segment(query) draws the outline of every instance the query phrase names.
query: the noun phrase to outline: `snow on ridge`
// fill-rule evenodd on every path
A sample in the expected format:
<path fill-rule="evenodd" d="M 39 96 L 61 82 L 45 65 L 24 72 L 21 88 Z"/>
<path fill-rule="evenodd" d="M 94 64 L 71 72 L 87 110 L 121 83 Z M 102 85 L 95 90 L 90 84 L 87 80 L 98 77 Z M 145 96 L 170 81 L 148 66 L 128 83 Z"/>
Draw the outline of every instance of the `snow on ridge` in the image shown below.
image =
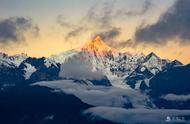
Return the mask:
<path fill-rule="evenodd" d="M 44 65 L 48 68 L 53 65 L 57 67 L 57 63 L 62 64 L 67 62 L 65 61 L 71 58 L 78 59 L 82 59 L 81 62 L 87 61 L 91 63 L 92 65 L 92 71 L 95 70 L 101 70 L 110 81 L 113 86 L 129 89 L 130 87 L 126 82 L 128 81 L 124 80 L 130 75 L 134 73 L 138 67 L 142 67 L 140 71 L 142 72 L 148 69 L 151 73 L 155 75 L 165 67 L 167 63 L 172 62 L 167 60 L 161 59 L 155 54 L 153 53 L 148 54 L 150 55 L 145 55 L 142 53 L 132 53 L 116 51 L 118 52 L 116 54 L 113 49 L 113 52 L 108 51 L 113 48 L 107 46 L 99 37 L 92 41 L 88 43 L 87 43 L 86 47 L 83 47 L 79 49 L 74 49 L 61 53 L 57 55 L 53 55 L 45 59 Z M 0 53 L 0 65 L 5 65 L 7 66 L 15 64 L 18 67 L 22 61 L 24 61 L 28 56 L 24 54 L 17 55 L 8 57 L 10 56 L 7 55 L 2 53 Z M 91 54 L 88 52 L 84 52 L 84 50 L 81 50 L 82 48 L 88 51 L 92 50 L 94 52 L 100 52 L 100 57 L 99 54 Z M 106 50 L 108 54 L 104 54 L 107 56 L 101 56 L 101 54 L 105 52 Z M 141 83 L 139 83 L 136 88 L 138 88 L 140 84 Z M 79 69 L 81 68 L 76 68 Z"/>
<path fill-rule="evenodd" d="M 30 64 L 29 63 L 25 63 L 26 67 L 25 69 L 24 67 L 25 72 L 24 76 L 26 80 L 30 79 L 30 77 L 36 70 L 36 68 Z"/>
<path fill-rule="evenodd" d="M 0 64 L 4 64 L 8 66 L 13 64 L 18 67 L 27 57 L 28 59 L 28 56 L 27 55 L 22 53 L 23 54 L 18 54 L 10 56 L 9 55 L 4 53 L 0 53 Z"/>
<path fill-rule="evenodd" d="M 64 63 L 66 59 L 75 55 L 79 52 L 75 50 L 68 50 L 70 51 L 63 52 L 59 54 L 50 56 L 49 59 L 53 60 L 57 63 L 61 63 L 60 64 Z"/>
<path fill-rule="evenodd" d="M 92 69 L 94 69 L 98 68 L 98 69 L 103 71 L 112 84 L 112 85 L 125 88 L 128 89 L 130 86 L 127 85 L 125 80 L 127 76 L 133 73 L 137 67 L 141 66 L 145 68 L 142 68 L 141 71 L 143 71 L 147 68 L 151 73 L 155 75 L 157 73 L 162 70 L 163 66 L 167 63 L 162 63 L 163 60 L 158 57 L 154 54 L 145 55 L 141 53 L 132 54 L 126 53 L 110 54 L 107 56 L 97 56 L 93 54 L 87 53 L 83 51 L 76 49 L 72 49 L 74 50 L 67 51 L 60 54 L 51 56 L 50 59 L 58 63 L 63 64 L 67 61 L 66 60 L 74 58 L 75 59 L 82 59 L 82 61 L 87 61 L 91 63 L 92 65 Z M 50 63 L 45 63 L 47 67 L 48 65 L 49 67 Z M 116 80 L 120 80 L 118 81 L 116 83 Z M 115 76 L 115 80 L 114 78 Z"/>
<path fill-rule="evenodd" d="M 51 67 L 53 64 L 56 68 L 57 67 L 57 63 L 52 59 L 50 58 L 46 58 L 45 61 L 45 63 L 44 63 L 47 68 Z"/>

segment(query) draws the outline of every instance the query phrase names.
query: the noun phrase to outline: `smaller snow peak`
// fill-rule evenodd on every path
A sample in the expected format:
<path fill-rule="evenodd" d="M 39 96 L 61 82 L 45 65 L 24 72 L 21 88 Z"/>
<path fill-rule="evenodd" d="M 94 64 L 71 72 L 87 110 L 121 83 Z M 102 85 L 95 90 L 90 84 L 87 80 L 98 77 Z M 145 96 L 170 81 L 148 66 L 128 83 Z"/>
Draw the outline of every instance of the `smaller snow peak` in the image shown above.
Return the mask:
<path fill-rule="evenodd" d="M 9 59 L 9 55 L 5 53 L 1 52 L 0 53 L 0 59 Z"/>
<path fill-rule="evenodd" d="M 3 63 L 6 64 L 4 63 L 9 63 L 9 65 L 12 65 L 13 63 L 13 65 L 18 67 L 20 64 L 22 62 L 27 58 L 29 57 L 25 54 L 19 54 L 10 56 L 7 54 L 0 52 L 0 60 L 2 61 L 1 64 Z"/>
<path fill-rule="evenodd" d="M 159 57 L 153 52 L 151 52 L 151 53 L 147 55 L 147 59 L 149 59 L 153 57 L 159 59 L 161 58 Z"/>
<path fill-rule="evenodd" d="M 17 56 L 21 58 L 28 58 L 28 55 L 24 53 L 19 54 L 15 55 L 17 58 Z"/>
<path fill-rule="evenodd" d="M 53 55 L 48 58 L 50 59 L 56 62 L 56 63 L 60 63 L 61 64 L 65 62 L 65 60 L 66 60 L 71 57 L 79 53 L 77 52 L 80 50 L 75 49 L 77 50 L 73 49 L 72 50 L 66 51 L 61 53 L 57 55 Z"/>
<path fill-rule="evenodd" d="M 17 54 L 12 56 L 8 56 L 11 58 L 9 59 L 15 60 L 19 60 L 17 59 L 21 60 L 24 60 L 29 57 L 27 56 L 29 55 L 22 53 L 21 54 Z"/>
<path fill-rule="evenodd" d="M 183 63 L 179 62 L 181 61 L 175 60 L 171 62 L 176 65 L 183 65 Z"/>
<path fill-rule="evenodd" d="M 155 61 L 153 62 L 160 61 L 161 61 L 161 58 L 156 55 L 156 54 L 152 52 L 146 56 L 145 61 L 145 62 L 150 61 Z"/>
<path fill-rule="evenodd" d="M 22 62 L 28 58 L 28 55 L 23 53 L 19 54 L 18 54 L 11 56 L 9 56 L 10 60 L 17 66 L 19 66 Z"/>

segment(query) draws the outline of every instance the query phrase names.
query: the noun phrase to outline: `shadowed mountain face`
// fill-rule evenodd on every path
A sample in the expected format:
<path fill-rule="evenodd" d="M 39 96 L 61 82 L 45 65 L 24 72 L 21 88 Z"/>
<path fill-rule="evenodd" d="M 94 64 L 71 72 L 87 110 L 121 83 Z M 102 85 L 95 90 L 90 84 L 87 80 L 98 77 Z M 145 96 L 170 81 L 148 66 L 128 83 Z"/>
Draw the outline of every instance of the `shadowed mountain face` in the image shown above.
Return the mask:
<path fill-rule="evenodd" d="M 59 75 L 60 68 L 60 64 L 59 63 L 55 63 L 53 64 L 47 65 L 47 59 L 45 58 L 33 58 L 29 57 L 20 64 L 19 69 L 24 71 L 25 80 L 27 77 L 27 81 L 32 83 L 32 82 L 48 80 L 57 80 L 59 79 L 58 75 Z M 28 76 L 27 73 L 29 73 L 31 71 L 31 67 L 29 66 L 28 68 L 28 65 L 30 65 L 34 68 L 34 72 L 31 74 L 29 78 L 27 76 Z"/>
<path fill-rule="evenodd" d="M 150 88 L 154 94 L 158 94 L 157 95 L 170 93 L 177 94 L 189 94 L 190 84 L 190 65 L 185 65 L 187 66 L 181 66 L 169 69 L 165 71 L 159 73 L 154 77 L 151 79 L 150 84 Z"/>
<path fill-rule="evenodd" d="M 167 108 L 172 109 L 170 108 L 186 109 L 190 109 L 190 100 L 189 96 L 190 92 L 190 65 L 185 65 L 187 66 L 182 66 L 171 68 L 167 70 L 163 71 L 159 73 L 150 80 L 150 94 L 152 98 L 153 98 L 156 105 L 161 108 Z"/>
<path fill-rule="evenodd" d="M 114 124 L 110 122 L 105 120 L 89 120 L 82 115 L 81 112 L 93 106 L 91 106 L 81 102 L 79 99 L 74 96 L 62 93 L 63 94 L 57 93 L 52 93 L 51 90 L 52 89 L 35 86 L 28 86 L 24 87 L 15 87 L 12 89 L 8 91 L 1 91 L 0 94 L 0 122 L 4 124 L 90 124 L 88 123 L 95 124 Z"/>

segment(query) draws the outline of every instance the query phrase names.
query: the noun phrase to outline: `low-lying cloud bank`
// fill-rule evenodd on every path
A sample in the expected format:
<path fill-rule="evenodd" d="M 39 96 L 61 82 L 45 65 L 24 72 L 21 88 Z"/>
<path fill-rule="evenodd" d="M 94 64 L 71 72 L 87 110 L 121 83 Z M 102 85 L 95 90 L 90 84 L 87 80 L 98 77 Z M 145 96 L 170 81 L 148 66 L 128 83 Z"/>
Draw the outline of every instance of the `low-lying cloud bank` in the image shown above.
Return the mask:
<path fill-rule="evenodd" d="M 186 95 L 180 95 L 172 94 L 168 94 L 164 96 L 161 96 L 161 98 L 169 101 L 186 101 L 190 100 L 190 94 Z"/>
<path fill-rule="evenodd" d="M 46 81 L 35 83 L 34 85 L 46 86 L 47 87 L 70 94 L 72 94 L 80 99 L 85 103 L 95 106 L 109 106 L 120 107 L 124 107 L 130 104 L 131 103 L 134 108 L 149 108 L 151 107 L 151 103 L 146 95 L 137 91 L 130 89 L 123 89 L 110 86 L 99 86 L 80 84 L 82 83 L 71 80 L 62 80 L 58 81 Z"/>
<path fill-rule="evenodd" d="M 185 118 L 190 116 L 190 110 L 175 110 L 157 109 L 126 109 L 122 108 L 106 107 L 94 107 L 89 109 L 88 109 L 83 112 L 84 115 L 93 120 L 94 119 L 100 118 L 109 120 L 113 122 L 125 124 L 138 124 L 136 123 L 143 124 L 160 124 L 177 123 L 184 123 L 189 124 L 190 122 L 187 118 Z M 177 118 L 178 116 L 178 120 Z"/>

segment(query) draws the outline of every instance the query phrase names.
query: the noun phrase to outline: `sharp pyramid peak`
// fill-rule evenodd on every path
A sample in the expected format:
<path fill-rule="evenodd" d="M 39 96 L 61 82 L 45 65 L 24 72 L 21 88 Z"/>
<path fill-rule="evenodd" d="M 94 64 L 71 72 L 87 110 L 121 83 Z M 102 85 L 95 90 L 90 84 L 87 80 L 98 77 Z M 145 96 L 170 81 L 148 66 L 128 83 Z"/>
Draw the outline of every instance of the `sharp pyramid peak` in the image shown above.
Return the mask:
<path fill-rule="evenodd" d="M 83 50 L 87 51 L 91 53 L 95 53 L 104 54 L 110 52 L 108 53 L 112 52 L 112 53 L 116 52 L 116 49 L 113 48 L 107 45 L 100 36 L 96 36 L 94 39 L 89 42 L 88 42 L 82 47 L 82 51 Z"/>
<path fill-rule="evenodd" d="M 99 36 L 97 36 L 89 42 L 86 44 L 89 44 L 94 45 L 92 44 L 97 45 L 101 45 L 99 46 L 103 45 L 109 47 L 103 40 L 103 38 Z"/>
<path fill-rule="evenodd" d="M 153 52 L 152 52 L 148 54 L 147 57 L 148 58 L 155 57 L 159 59 L 161 58 L 158 56 Z"/>
<path fill-rule="evenodd" d="M 99 41 L 97 42 L 102 41 L 103 41 L 103 40 L 101 36 L 96 36 L 94 39 L 94 41 Z"/>

